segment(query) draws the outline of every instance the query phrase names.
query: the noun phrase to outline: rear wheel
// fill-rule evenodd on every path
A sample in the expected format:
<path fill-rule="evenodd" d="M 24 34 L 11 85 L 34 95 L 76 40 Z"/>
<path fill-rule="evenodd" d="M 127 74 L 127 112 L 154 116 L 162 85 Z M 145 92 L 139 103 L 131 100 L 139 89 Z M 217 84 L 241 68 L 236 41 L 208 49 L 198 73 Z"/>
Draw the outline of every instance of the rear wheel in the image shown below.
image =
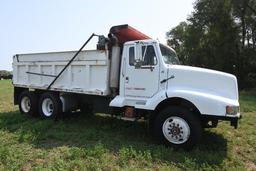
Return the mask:
<path fill-rule="evenodd" d="M 24 91 L 20 94 L 19 99 L 19 109 L 22 114 L 27 114 L 33 116 L 35 116 L 37 114 L 38 104 L 38 99 L 37 95 L 34 92 Z"/>
<path fill-rule="evenodd" d="M 61 115 L 62 111 L 62 104 L 60 99 L 58 95 L 54 93 L 48 92 L 41 94 L 41 96 L 39 102 L 39 112 L 41 117 L 46 118 L 57 118 L 57 116 Z"/>
<path fill-rule="evenodd" d="M 188 110 L 180 107 L 168 107 L 159 113 L 155 121 L 154 128 L 154 134 L 158 141 L 167 145 L 167 146 L 171 146 L 177 148 L 191 149 L 192 147 L 200 141 L 202 134 L 202 128 L 201 123 L 198 117 L 194 114 Z"/>

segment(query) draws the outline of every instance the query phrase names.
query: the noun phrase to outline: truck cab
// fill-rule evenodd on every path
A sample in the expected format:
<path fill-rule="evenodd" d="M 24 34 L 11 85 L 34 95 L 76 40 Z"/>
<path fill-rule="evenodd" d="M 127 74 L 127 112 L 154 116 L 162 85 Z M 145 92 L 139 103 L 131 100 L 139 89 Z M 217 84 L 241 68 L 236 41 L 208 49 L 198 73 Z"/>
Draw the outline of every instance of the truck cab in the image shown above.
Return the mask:
<path fill-rule="evenodd" d="M 193 133 L 193 137 L 200 137 L 201 127 L 216 127 L 219 120 L 228 120 L 236 129 L 240 115 L 238 97 L 238 88 L 236 76 L 223 72 L 201 68 L 181 65 L 174 50 L 152 39 L 147 40 L 133 41 L 125 43 L 122 55 L 120 74 L 120 85 L 119 94 L 111 101 L 110 106 L 115 107 L 131 107 L 140 110 L 146 110 L 151 112 L 150 119 L 153 123 L 153 128 L 155 136 L 163 142 L 167 144 L 171 144 L 175 146 L 189 146 L 197 141 L 197 138 L 194 139 L 192 144 L 188 143 L 189 138 Z"/>
<path fill-rule="evenodd" d="M 151 104 L 154 97 L 158 96 L 164 99 L 166 97 L 167 81 L 165 81 L 168 76 L 169 66 L 173 61 L 173 64 L 179 64 L 178 59 L 174 50 L 168 47 L 163 45 L 156 41 L 149 39 L 150 40 L 133 41 L 125 43 L 122 55 L 122 59 L 120 73 L 120 84 L 119 95 L 116 99 L 112 101 L 110 105 L 117 106 L 121 107 L 125 105 L 134 106 L 135 108 L 152 109 Z M 165 56 L 162 55 L 161 49 L 162 49 Z"/>

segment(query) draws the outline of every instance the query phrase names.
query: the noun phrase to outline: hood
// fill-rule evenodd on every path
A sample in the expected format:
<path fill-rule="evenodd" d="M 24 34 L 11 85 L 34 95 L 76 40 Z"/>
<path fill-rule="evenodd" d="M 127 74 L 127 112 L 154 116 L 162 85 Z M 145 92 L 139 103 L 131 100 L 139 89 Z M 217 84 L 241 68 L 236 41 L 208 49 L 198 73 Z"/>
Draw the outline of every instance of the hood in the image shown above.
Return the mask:
<path fill-rule="evenodd" d="M 238 100 L 238 89 L 237 80 L 235 76 L 234 75 L 218 71 L 207 69 L 196 67 L 187 66 L 179 65 L 170 65 L 169 68 L 169 72 L 168 77 L 174 76 L 174 79 L 170 79 L 168 82 L 168 88 L 172 89 L 172 88 L 189 90 L 194 91 L 198 91 L 204 93 L 209 93 L 213 95 L 219 96 L 234 100 Z"/>

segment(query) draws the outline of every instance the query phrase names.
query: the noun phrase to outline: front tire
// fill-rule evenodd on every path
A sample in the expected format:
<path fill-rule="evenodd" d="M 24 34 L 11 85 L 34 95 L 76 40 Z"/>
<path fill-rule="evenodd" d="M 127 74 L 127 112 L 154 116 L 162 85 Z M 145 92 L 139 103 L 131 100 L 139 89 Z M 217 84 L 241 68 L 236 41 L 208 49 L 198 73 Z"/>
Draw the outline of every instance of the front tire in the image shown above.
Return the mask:
<path fill-rule="evenodd" d="M 176 148 L 181 148 L 189 150 L 189 149 L 193 148 L 195 144 L 196 144 L 200 141 L 202 134 L 202 128 L 201 123 L 198 117 L 193 113 L 186 109 L 179 107 L 169 107 L 159 112 L 154 124 L 154 135 L 157 139 L 160 142 L 168 146 L 170 146 Z"/>
<path fill-rule="evenodd" d="M 56 119 L 60 114 L 61 116 L 62 110 L 62 103 L 58 95 L 58 94 L 50 92 L 46 92 L 41 95 L 39 102 L 39 113 L 42 118 L 52 118 Z"/>
<path fill-rule="evenodd" d="M 38 99 L 37 95 L 34 92 L 24 91 L 20 94 L 19 99 L 19 109 L 22 114 L 26 114 L 31 116 L 35 116 L 37 114 L 38 108 Z"/>

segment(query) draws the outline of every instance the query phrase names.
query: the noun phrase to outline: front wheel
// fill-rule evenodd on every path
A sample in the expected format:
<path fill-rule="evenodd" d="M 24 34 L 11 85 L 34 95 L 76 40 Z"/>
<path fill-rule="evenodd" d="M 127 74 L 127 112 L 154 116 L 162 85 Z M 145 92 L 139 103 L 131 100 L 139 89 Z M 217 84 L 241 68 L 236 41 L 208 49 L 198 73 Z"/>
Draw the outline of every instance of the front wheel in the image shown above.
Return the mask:
<path fill-rule="evenodd" d="M 193 113 L 186 109 L 179 107 L 168 107 L 159 113 L 155 121 L 154 128 L 154 134 L 158 141 L 167 145 L 167 146 L 171 146 L 177 148 L 191 149 L 192 147 L 200 141 L 202 134 L 202 129 L 200 121 L 198 117 Z"/>

